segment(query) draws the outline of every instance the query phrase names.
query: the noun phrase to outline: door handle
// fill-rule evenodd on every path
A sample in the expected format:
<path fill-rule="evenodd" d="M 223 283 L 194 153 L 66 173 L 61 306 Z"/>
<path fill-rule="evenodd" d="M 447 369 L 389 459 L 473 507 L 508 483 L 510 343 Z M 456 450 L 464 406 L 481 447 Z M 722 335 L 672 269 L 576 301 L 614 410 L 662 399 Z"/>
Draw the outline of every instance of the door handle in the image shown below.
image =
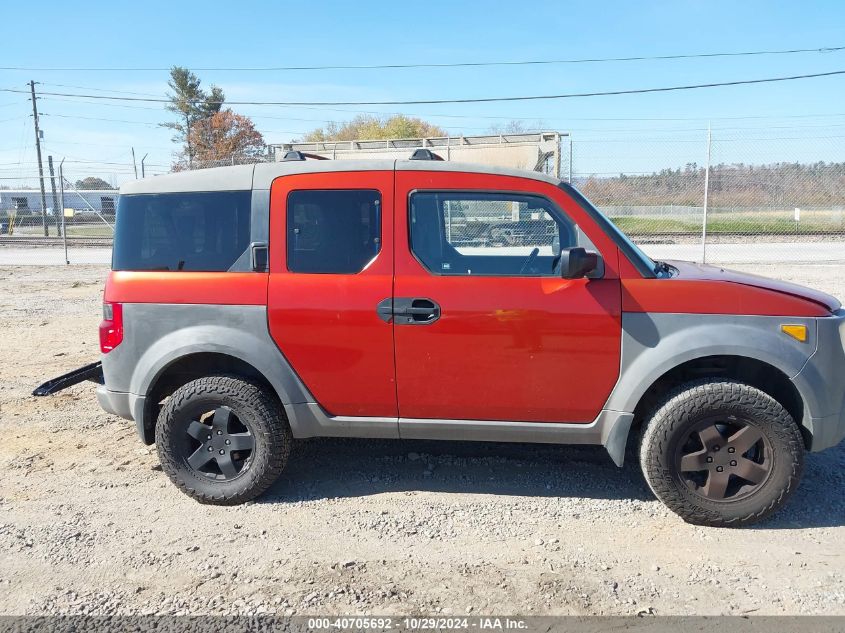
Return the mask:
<path fill-rule="evenodd" d="M 265 242 L 253 242 L 249 245 L 250 255 L 250 265 L 253 272 L 266 272 L 269 270 L 268 263 L 268 244 Z"/>
<path fill-rule="evenodd" d="M 387 298 L 379 303 L 376 310 L 379 318 L 386 322 L 390 322 L 391 317 L 396 325 L 426 325 L 437 321 L 441 315 L 441 307 L 431 299 L 425 298 Z"/>
<path fill-rule="evenodd" d="M 440 318 L 441 312 L 440 306 L 432 300 L 427 298 L 394 298 L 393 312 L 395 325 L 425 325 L 433 323 Z"/>

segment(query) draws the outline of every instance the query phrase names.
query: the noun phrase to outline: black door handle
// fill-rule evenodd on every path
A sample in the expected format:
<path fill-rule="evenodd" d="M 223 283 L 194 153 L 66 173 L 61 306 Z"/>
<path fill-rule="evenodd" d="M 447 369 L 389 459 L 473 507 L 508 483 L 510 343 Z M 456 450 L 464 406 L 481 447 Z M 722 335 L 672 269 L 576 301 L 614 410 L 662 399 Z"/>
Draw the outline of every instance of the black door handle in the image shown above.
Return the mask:
<path fill-rule="evenodd" d="M 435 316 L 437 310 L 433 307 L 408 307 L 394 313 L 396 314 L 407 315 L 419 315 L 429 317 Z"/>
<path fill-rule="evenodd" d="M 430 299 L 424 298 L 387 298 L 379 303 L 376 310 L 379 318 L 387 322 L 392 318 L 396 325 L 426 325 L 437 321 L 441 315 L 440 305 Z"/>
<path fill-rule="evenodd" d="M 398 325 L 426 325 L 435 322 L 440 318 L 441 312 L 440 306 L 432 300 L 427 298 L 394 298 L 394 304 L 393 308 L 394 318 L 394 322 Z"/>

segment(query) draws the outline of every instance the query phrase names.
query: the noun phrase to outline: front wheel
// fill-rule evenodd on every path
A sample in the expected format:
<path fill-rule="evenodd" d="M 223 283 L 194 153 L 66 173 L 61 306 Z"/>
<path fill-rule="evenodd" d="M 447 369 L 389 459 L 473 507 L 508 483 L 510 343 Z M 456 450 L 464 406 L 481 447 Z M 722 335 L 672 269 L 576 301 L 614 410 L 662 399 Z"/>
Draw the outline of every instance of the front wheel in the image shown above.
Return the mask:
<path fill-rule="evenodd" d="M 673 511 L 689 523 L 722 527 L 747 525 L 763 519 L 782 507 L 797 486 L 803 469 L 804 443 L 798 426 L 781 404 L 762 391 L 744 383 L 709 379 L 683 385 L 666 396 L 648 421 L 641 444 L 640 459 L 645 478 L 655 495 Z"/>
<path fill-rule="evenodd" d="M 230 376 L 212 376 L 191 381 L 175 391 L 162 408 L 156 426 L 156 444 L 163 470 L 181 491 L 202 503 L 222 505 L 236 505 L 250 500 L 261 494 L 276 480 L 286 464 L 292 441 L 290 429 L 280 404 L 258 385 Z"/>

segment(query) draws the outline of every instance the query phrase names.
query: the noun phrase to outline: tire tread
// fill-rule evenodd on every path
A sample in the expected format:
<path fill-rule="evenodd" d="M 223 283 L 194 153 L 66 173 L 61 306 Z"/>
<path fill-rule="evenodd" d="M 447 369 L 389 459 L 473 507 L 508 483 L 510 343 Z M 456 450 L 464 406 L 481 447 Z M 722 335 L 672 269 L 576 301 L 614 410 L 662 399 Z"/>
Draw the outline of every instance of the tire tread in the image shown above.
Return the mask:
<path fill-rule="evenodd" d="M 234 376 L 221 375 L 199 378 L 184 385 L 173 393 L 162 408 L 156 426 L 156 444 L 163 470 L 175 485 L 185 494 L 204 504 L 223 505 L 237 505 L 256 498 L 274 483 L 285 467 L 291 450 L 292 437 L 289 425 L 281 405 L 259 385 Z M 256 413 L 256 434 L 262 434 L 267 442 L 269 450 L 257 453 L 260 461 L 251 463 L 250 469 L 258 473 L 257 477 L 248 478 L 249 485 L 236 493 L 210 493 L 202 489 L 202 481 L 178 468 L 178 456 L 174 454 L 169 443 L 162 440 L 161 434 L 168 432 L 168 425 L 174 413 L 193 399 L 203 396 L 211 396 L 230 401 L 235 401 Z"/>
<path fill-rule="evenodd" d="M 804 442 L 797 424 L 780 403 L 763 391 L 744 383 L 721 379 L 706 378 L 683 384 L 669 391 L 654 408 L 647 421 L 640 446 L 640 460 L 645 478 L 653 493 L 674 512 L 690 523 L 718 527 L 736 527 L 758 522 L 768 517 L 785 503 L 799 483 L 803 468 Z M 719 408 L 727 404 L 749 409 L 766 421 L 766 430 L 780 444 L 786 447 L 786 458 L 791 461 L 791 471 L 773 497 L 756 510 L 738 515 L 716 510 L 697 504 L 687 495 L 682 493 L 667 474 L 671 466 L 665 458 L 670 440 L 690 416 L 703 410 Z M 725 502 L 725 510 L 730 509 L 730 502 Z"/>

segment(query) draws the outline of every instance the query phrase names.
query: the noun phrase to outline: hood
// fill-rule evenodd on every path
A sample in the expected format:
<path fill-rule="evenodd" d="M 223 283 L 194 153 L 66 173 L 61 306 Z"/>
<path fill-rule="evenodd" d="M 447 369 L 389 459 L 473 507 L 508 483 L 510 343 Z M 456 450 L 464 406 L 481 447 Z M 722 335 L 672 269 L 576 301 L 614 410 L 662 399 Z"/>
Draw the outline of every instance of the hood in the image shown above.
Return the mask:
<path fill-rule="evenodd" d="M 715 266 L 700 264 L 684 261 L 669 261 L 665 262 L 678 269 L 678 278 L 686 280 L 700 280 L 726 282 L 774 292 L 805 300 L 822 307 L 831 312 L 837 311 L 841 306 L 840 301 L 828 294 L 793 283 L 772 279 L 757 275 L 725 269 Z"/>

